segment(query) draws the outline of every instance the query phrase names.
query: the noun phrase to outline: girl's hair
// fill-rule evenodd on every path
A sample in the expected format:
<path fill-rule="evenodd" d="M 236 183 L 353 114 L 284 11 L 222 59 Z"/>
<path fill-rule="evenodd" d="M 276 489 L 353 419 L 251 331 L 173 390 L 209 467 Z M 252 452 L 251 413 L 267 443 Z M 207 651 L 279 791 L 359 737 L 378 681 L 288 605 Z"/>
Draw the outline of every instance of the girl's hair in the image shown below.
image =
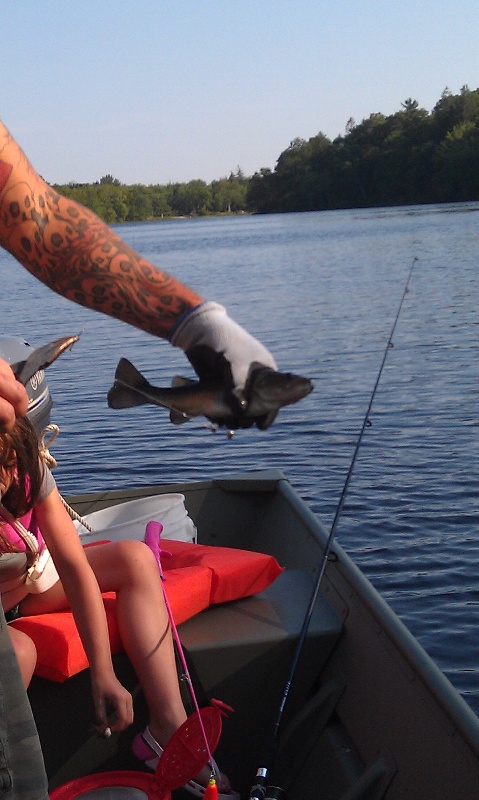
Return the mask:
<path fill-rule="evenodd" d="M 25 416 L 16 420 L 13 430 L 7 433 L 0 434 L 0 471 L 9 472 L 10 485 L 1 499 L 3 504 L 16 520 L 33 508 L 39 495 L 43 477 L 43 466 L 40 461 L 38 437 L 33 426 Z"/>

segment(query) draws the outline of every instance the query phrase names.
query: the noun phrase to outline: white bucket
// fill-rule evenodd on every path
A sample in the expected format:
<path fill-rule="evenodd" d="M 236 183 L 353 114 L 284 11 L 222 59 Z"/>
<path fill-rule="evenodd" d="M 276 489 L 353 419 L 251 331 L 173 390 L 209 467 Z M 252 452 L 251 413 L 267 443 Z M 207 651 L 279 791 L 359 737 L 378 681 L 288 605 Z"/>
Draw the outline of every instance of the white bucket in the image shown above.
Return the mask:
<path fill-rule="evenodd" d="M 73 521 L 83 544 L 98 540 L 107 539 L 114 541 L 125 539 L 131 539 L 144 540 L 146 527 L 149 521 L 155 520 L 163 525 L 162 538 L 188 542 L 194 542 L 196 538 L 196 529 L 194 523 L 188 515 L 184 503 L 184 494 L 164 494 L 142 498 L 115 505 L 83 516 L 92 529 L 90 533 L 79 521 Z"/>

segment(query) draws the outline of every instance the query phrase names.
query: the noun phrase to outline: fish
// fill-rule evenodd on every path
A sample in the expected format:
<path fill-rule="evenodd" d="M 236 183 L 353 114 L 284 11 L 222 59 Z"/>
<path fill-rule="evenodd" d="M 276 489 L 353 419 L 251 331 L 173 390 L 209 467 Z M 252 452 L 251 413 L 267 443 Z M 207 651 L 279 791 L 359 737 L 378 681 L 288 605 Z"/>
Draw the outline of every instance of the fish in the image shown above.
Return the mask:
<path fill-rule="evenodd" d="M 149 403 L 170 409 L 170 419 L 173 424 L 181 424 L 195 417 L 204 416 L 214 423 L 230 428 L 247 427 L 255 421 L 259 429 L 266 429 L 272 422 L 281 407 L 298 402 L 314 389 L 311 379 L 288 372 L 280 372 L 255 362 L 251 364 L 244 390 L 240 392 L 228 390 L 222 382 L 213 380 L 193 380 L 179 376 L 174 376 L 171 387 L 163 388 L 153 386 L 127 358 L 121 358 L 116 369 L 114 383 L 107 395 L 109 408 L 123 409 Z M 238 413 L 233 412 L 232 402 L 238 405 Z"/>
<path fill-rule="evenodd" d="M 66 349 L 71 348 L 80 339 L 80 334 L 60 338 L 37 348 L 30 354 L 26 360 L 11 365 L 12 370 L 17 380 L 24 385 L 39 371 L 45 369 L 53 363 Z"/>

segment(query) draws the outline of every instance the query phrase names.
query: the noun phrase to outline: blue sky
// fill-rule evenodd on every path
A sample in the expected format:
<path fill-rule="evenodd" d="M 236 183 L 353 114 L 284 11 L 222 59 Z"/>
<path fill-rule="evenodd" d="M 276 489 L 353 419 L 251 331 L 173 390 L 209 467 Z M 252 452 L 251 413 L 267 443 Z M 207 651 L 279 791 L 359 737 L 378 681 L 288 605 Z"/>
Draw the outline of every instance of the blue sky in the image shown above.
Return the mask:
<path fill-rule="evenodd" d="M 50 182 L 92 182 L 109 173 L 126 183 L 163 183 L 201 178 L 209 182 L 241 167 L 247 176 L 264 167 L 274 168 L 278 156 L 296 136 L 306 139 L 322 131 L 331 138 L 343 134 L 349 117 L 359 122 L 374 112 L 394 113 L 409 96 L 430 112 L 446 87 L 456 94 L 465 83 L 472 89 L 479 88 L 479 3 L 475 0 L 295 0 L 220 0 L 26 0 L 2 3 L 0 29 L 1 116 L 40 173 Z"/>

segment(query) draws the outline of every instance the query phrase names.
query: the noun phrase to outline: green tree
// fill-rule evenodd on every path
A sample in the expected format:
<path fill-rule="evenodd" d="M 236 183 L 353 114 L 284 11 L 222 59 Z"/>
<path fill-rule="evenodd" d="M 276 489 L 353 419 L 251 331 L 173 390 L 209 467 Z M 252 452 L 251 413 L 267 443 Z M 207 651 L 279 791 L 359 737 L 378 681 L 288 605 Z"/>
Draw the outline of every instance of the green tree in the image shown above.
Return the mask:
<path fill-rule="evenodd" d="M 153 214 L 153 208 L 150 194 L 146 190 L 145 186 L 138 184 L 136 185 L 128 186 L 127 199 L 128 209 L 127 221 L 142 221 L 152 218 Z"/>
<path fill-rule="evenodd" d="M 116 186 L 120 186 L 121 185 L 119 180 L 113 177 L 111 174 L 107 174 L 100 179 L 100 184 L 108 184 Z"/>
<path fill-rule="evenodd" d="M 406 112 L 409 112 L 414 111 L 418 109 L 419 105 L 417 101 L 411 98 L 407 98 L 401 105 Z"/>
<path fill-rule="evenodd" d="M 204 215 L 208 212 L 211 199 L 211 188 L 202 180 L 193 180 L 185 184 L 178 184 L 176 190 L 174 204 L 179 215 L 186 216 Z"/>
<path fill-rule="evenodd" d="M 246 201 L 249 210 L 259 213 L 267 213 L 274 210 L 274 186 L 275 176 L 270 168 L 261 168 L 258 173 L 257 171 L 250 180 L 247 189 Z"/>
<path fill-rule="evenodd" d="M 465 201 L 479 199 L 479 128 L 471 121 L 465 121 L 456 125 L 449 131 L 437 150 L 435 159 L 437 192 L 439 200 L 444 202 Z"/>
<path fill-rule="evenodd" d="M 211 185 L 211 209 L 216 212 L 227 213 L 242 211 L 246 209 L 247 181 L 232 174 L 227 178 L 223 178 L 217 181 L 213 181 Z"/>
<path fill-rule="evenodd" d="M 172 210 L 169 204 L 168 200 L 167 187 L 157 185 L 150 187 L 149 186 L 152 209 L 152 216 L 157 219 L 172 216 Z"/>

